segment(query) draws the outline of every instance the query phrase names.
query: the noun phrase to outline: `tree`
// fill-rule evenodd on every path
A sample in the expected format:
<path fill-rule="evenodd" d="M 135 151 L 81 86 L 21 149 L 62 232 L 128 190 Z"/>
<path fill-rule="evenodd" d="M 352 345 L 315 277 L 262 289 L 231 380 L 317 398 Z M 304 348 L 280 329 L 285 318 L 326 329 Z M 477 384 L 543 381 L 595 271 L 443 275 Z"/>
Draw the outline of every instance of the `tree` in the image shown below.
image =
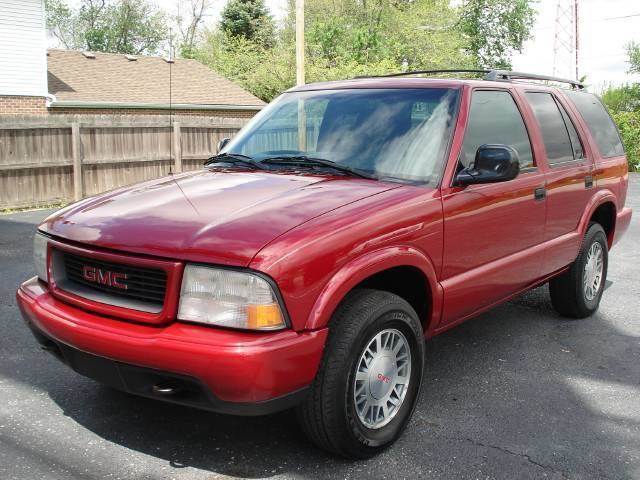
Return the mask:
<path fill-rule="evenodd" d="M 535 21 L 535 11 L 532 6 L 533 0 L 465 0 L 461 6 L 460 29 L 467 39 L 466 49 L 475 57 L 477 66 L 485 68 L 490 67 L 511 69 L 510 59 L 513 52 L 522 50 L 524 43 L 530 36 L 531 30 Z"/>
<path fill-rule="evenodd" d="M 221 13 L 220 28 L 229 38 L 241 38 L 267 46 L 272 45 L 274 40 L 274 22 L 263 0 L 229 0 Z"/>
<path fill-rule="evenodd" d="M 168 33 L 165 15 L 161 10 L 148 0 L 82 0 L 77 8 L 70 7 L 65 0 L 46 0 L 47 25 L 53 34 L 65 48 L 101 52 L 132 54 L 150 54 L 159 53 L 166 41 Z"/>
<path fill-rule="evenodd" d="M 458 28 L 458 10 L 449 6 L 449 0 L 307 0 L 305 11 L 306 78 L 309 82 L 350 78 L 356 76 L 384 74 L 405 69 L 419 69 L 457 67 L 472 67 L 473 59 L 464 50 Z M 196 48 L 195 57 L 226 77 L 236 81 L 255 95 L 268 101 L 295 84 L 295 1 L 288 0 L 288 13 L 281 28 L 275 31 L 272 43 L 266 45 L 258 38 L 249 39 L 238 30 L 231 34 L 220 25 L 218 29 L 206 32 L 201 43 Z"/>
<path fill-rule="evenodd" d="M 177 4 L 177 12 L 175 19 L 180 35 L 180 43 L 179 47 L 180 55 L 185 58 L 192 58 L 195 54 L 196 41 L 198 40 L 199 29 L 203 22 L 205 17 L 212 5 L 212 0 L 179 0 Z"/>
<path fill-rule="evenodd" d="M 629 73 L 640 73 L 640 43 L 634 42 L 630 42 L 627 46 L 627 54 L 628 52 L 630 66 Z"/>
<path fill-rule="evenodd" d="M 470 58 L 464 51 L 457 26 L 457 10 L 450 7 L 448 0 L 375 0 L 371 1 L 351 0 L 309 0 L 305 14 L 307 26 L 306 37 L 308 63 L 318 62 L 332 68 L 338 68 L 341 64 L 374 65 L 384 63 L 394 70 L 457 67 L 469 66 Z"/>
<path fill-rule="evenodd" d="M 454 68 L 471 68 L 481 65 L 507 67 L 513 50 L 520 49 L 528 36 L 534 19 L 534 12 L 530 5 L 534 0 L 467 0 L 463 8 L 453 6 L 451 0 L 306 0 L 305 17 L 306 78 L 308 82 L 350 78 L 361 75 L 385 74 L 396 71 Z M 196 57 L 230 79 L 237 81 L 255 95 L 267 101 L 295 84 L 295 0 L 288 0 L 288 11 L 281 28 L 275 30 L 272 41 L 265 43 L 257 33 L 260 22 L 253 18 L 265 18 L 264 0 L 229 0 L 218 29 L 207 33 L 196 49 Z"/>

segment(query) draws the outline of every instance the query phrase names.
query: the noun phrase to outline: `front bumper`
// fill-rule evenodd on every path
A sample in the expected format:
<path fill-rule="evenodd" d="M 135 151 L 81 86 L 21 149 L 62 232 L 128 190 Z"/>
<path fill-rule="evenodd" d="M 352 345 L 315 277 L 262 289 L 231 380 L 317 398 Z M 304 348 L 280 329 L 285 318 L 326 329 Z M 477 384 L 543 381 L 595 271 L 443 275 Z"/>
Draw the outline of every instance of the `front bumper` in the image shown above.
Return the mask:
<path fill-rule="evenodd" d="M 312 381 L 318 368 L 327 335 L 327 329 L 299 333 L 289 330 L 270 333 L 257 333 L 226 330 L 176 322 L 164 327 L 137 324 L 100 316 L 62 302 L 51 295 L 46 285 L 34 277 L 21 285 L 16 295 L 20 311 L 41 344 L 78 372 L 118 388 L 138 394 L 226 413 L 243 414 L 264 414 L 293 406 L 302 399 L 305 389 Z M 159 394 L 153 387 L 172 383 L 179 386 L 176 395 Z"/>

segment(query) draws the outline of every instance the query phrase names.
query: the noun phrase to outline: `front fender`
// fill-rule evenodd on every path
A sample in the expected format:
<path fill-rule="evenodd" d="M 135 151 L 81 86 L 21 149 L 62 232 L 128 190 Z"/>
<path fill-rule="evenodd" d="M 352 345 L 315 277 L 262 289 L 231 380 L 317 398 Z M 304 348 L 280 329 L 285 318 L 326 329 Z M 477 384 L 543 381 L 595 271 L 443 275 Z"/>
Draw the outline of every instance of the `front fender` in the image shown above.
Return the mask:
<path fill-rule="evenodd" d="M 419 250 L 409 246 L 393 246 L 369 252 L 354 259 L 345 265 L 331 277 L 318 297 L 308 317 L 305 328 L 311 330 L 326 327 L 333 313 L 346 294 L 361 282 L 375 274 L 394 267 L 414 267 L 421 271 L 425 276 L 431 291 L 424 294 L 431 297 L 432 302 L 427 334 L 433 330 L 440 319 L 442 300 L 442 289 L 437 280 L 435 269 L 431 259 Z"/>

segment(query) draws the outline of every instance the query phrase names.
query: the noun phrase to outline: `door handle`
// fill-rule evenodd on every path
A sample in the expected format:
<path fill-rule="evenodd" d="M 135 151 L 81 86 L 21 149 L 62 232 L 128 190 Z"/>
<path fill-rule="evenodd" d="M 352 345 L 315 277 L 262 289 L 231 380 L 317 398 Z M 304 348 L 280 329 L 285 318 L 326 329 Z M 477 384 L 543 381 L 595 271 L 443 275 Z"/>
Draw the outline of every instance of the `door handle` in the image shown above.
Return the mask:
<path fill-rule="evenodd" d="M 541 200 L 545 199 L 546 195 L 546 188 L 544 187 L 539 187 L 534 190 L 534 199 L 537 200 Z"/>
<path fill-rule="evenodd" d="M 593 176 L 591 175 L 589 175 L 585 177 L 585 188 L 592 188 L 593 186 Z"/>

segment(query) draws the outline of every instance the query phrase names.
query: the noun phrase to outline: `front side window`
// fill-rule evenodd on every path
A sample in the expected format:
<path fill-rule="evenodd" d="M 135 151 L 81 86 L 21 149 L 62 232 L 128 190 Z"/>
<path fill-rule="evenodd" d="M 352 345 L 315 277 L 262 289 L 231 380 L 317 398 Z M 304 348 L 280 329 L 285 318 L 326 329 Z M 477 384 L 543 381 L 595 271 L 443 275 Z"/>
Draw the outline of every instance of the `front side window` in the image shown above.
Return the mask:
<path fill-rule="evenodd" d="M 572 161 L 582 157 L 582 148 L 576 131 L 570 120 L 562 108 L 556 101 L 551 94 L 538 92 L 527 92 L 526 97 L 532 108 L 541 131 L 549 164 L 554 165 Z"/>
<path fill-rule="evenodd" d="M 473 93 L 465 136 L 460 157 L 460 163 L 466 168 L 473 164 L 477 149 L 483 144 L 502 144 L 512 147 L 518 152 L 521 169 L 534 166 L 530 140 L 523 119 L 512 96 L 505 91 L 480 90 Z"/>
<path fill-rule="evenodd" d="M 624 149 L 619 134 L 613 121 L 605 108 L 595 95 L 585 92 L 571 91 L 567 91 L 566 94 L 570 98 L 585 121 L 586 125 L 595 141 L 602 157 L 606 158 L 624 155 Z"/>
<path fill-rule="evenodd" d="M 451 139 L 458 103 L 458 90 L 446 88 L 424 88 L 420 89 L 354 89 L 296 92 L 285 93 L 256 116 L 222 152 L 249 156 L 259 162 L 270 157 L 303 155 L 330 160 L 377 177 L 422 182 L 437 182 L 442 172 L 445 156 Z"/>

